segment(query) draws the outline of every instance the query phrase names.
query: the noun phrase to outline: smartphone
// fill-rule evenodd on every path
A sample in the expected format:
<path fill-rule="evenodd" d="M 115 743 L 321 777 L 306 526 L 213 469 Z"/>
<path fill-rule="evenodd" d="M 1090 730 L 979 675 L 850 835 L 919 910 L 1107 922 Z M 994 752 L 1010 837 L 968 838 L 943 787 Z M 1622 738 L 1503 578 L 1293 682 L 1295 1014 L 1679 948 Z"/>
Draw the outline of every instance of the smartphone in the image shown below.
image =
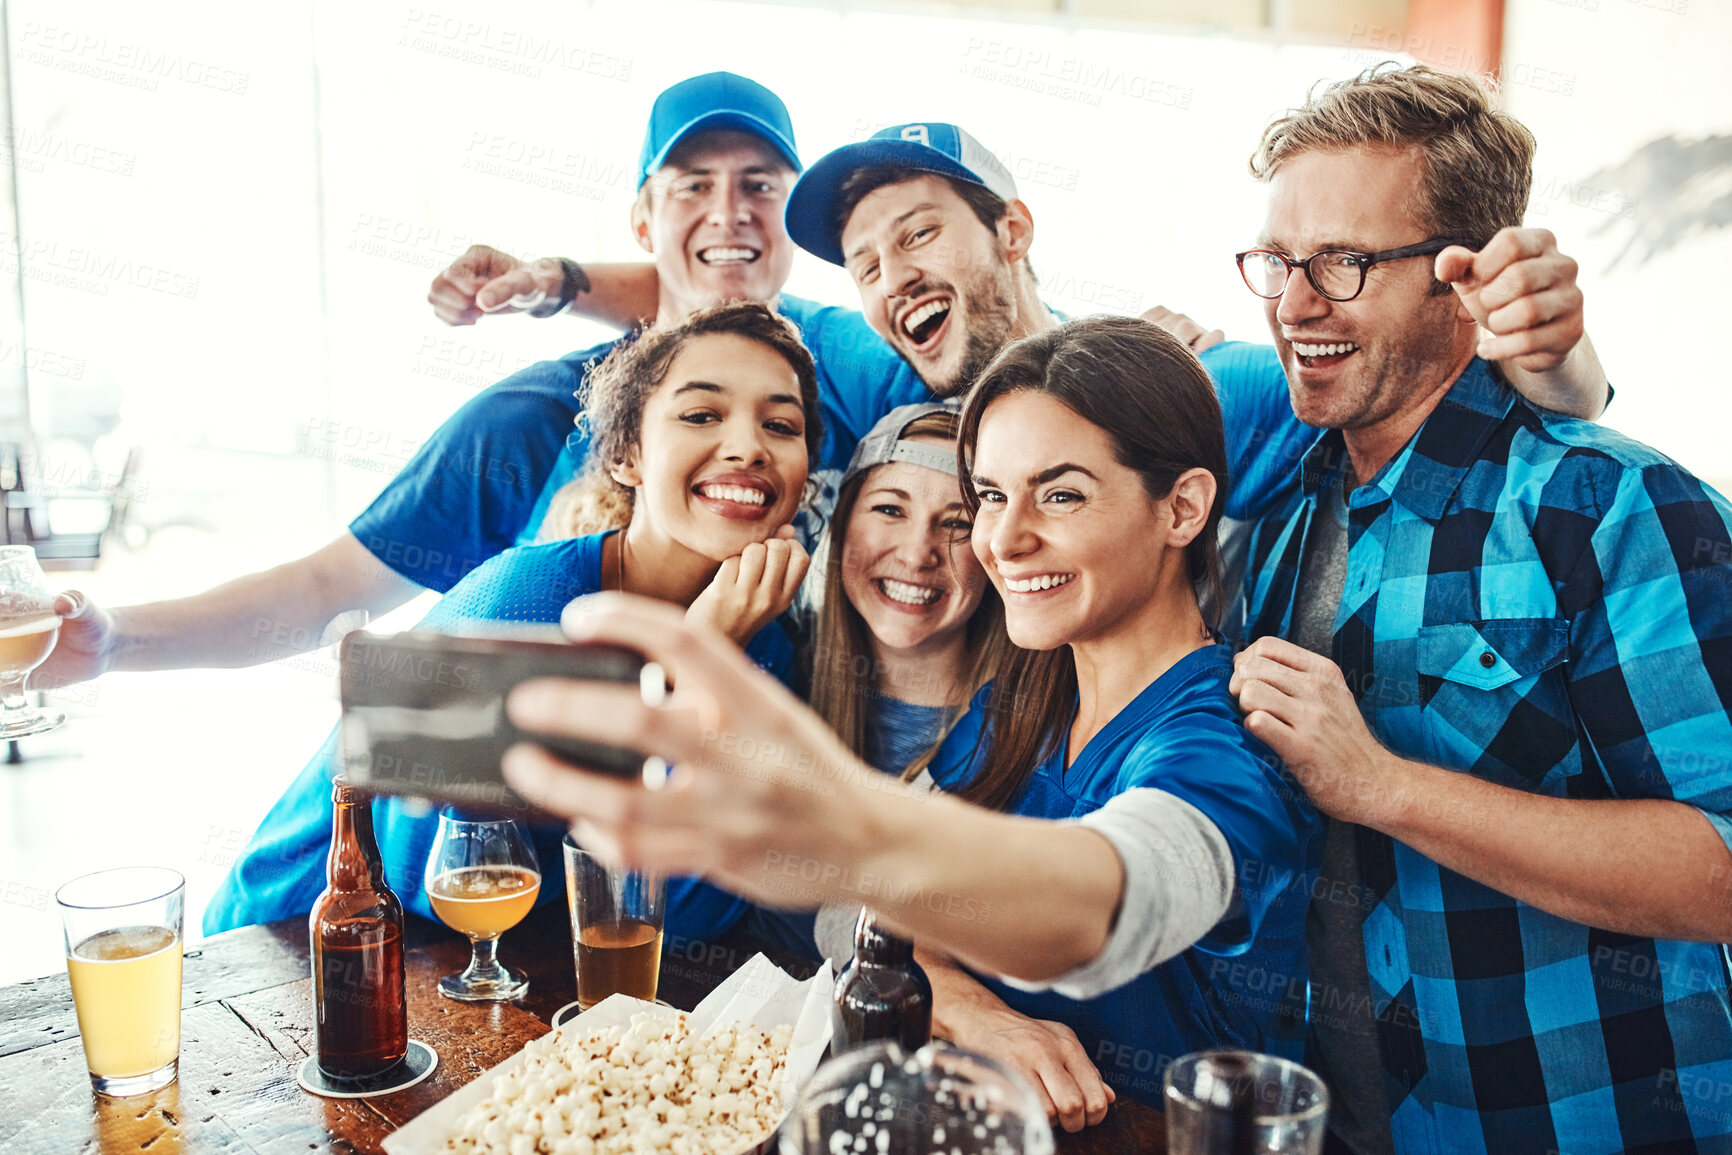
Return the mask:
<path fill-rule="evenodd" d="M 555 677 L 637 686 L 648 704 L 659 704 L 666 685 L 661 668 L 630 649 L 600 644 L 572 644 L 552 627 L 509 627 L 462 635 L 412 631 L 385 636 L 357 630 L 345 636 L 339 646 L 342 748 L 348 780 L 373 790 L 507 814 L 536 813 L 538 809 L 505 784 L 500 765 L 504 751 L 519 740 L 538 743 L 559 757 L 593 771 L 625 778 L 642 778 L 647 760 L 637 751 L 519 729 L 505 715 L 504 700 L 515 685 L 534 678 Z"/>

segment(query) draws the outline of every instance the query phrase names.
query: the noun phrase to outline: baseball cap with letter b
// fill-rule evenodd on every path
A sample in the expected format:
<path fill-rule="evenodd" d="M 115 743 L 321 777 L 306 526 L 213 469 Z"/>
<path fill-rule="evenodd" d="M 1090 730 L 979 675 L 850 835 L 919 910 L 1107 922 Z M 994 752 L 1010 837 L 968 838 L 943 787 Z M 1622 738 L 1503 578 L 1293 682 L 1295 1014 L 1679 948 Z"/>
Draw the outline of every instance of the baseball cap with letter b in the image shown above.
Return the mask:
<path fill-rule="evenodd" d="M 840 242 L 841 224 L 836 218 L 841 187 L 855 170 L 865 166 L 892 165 L 947 177 L 984 187 L 1005 201 L 1020 199 L 1012 174 L 990 150 L 953 123 L 927 122 L 891 126 L 862 141 L 840 147 L 813 164 L 796 183 L 786 207 L 786 225 L 791 238 L 804 249 L 835 265 L 845 264 Z"/>
<path fill-rule="evenodd" d="M 638 187 L 667 162 L 670 153 L 693 133 L 729 129 L 756 134 L 778 151 L 796 173 L 801 170 L 791 120 L 784 104 L 772 91 L 742 76 L 727 72 L 715 72 L 686 79 L 664 90 L 653 104 L 639 160 Z"/>

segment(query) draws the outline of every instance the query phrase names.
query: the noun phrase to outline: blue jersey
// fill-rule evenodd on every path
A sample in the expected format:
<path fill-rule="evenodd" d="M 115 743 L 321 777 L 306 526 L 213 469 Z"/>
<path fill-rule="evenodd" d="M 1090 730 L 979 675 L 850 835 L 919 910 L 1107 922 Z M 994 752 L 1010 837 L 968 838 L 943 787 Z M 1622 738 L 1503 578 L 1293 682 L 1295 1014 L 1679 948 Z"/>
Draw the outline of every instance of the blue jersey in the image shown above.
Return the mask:
<path fill-rule="evenodd" d="M 1226 917 L 1198 943 L 1117 990 L 1086 1000 L 1015 988 L 986 975 L 979 979 L 1014 1010 L 1034 1018 L 1062 1022 L 1075 1031 L 1101 1076 L 1118 1091 L 1158 1104 L 1166 1062 L 1191 1051 L 1220 1047 L 1298 1055 L 1303 1047 L 1305 913 L 1321 850 L 1319 818 L 1271 751 L 1243 728 L 1227 685 L 1232 672 L 1231 651 L 1221 644 L 1190 653 L 1155 680 L 1093 738 L 1068 768 L 1062 748 L 1039 765 L 1007 810 L 1015 814 L 1046 819 L 1083 818 L 1128 789 L 1158 788 L 1194 806 L 1218 828 L 1232 850 L 1236 875 L 1235 899 Z M 934 779 L 943 787 L 956 791 L 972 777 L 978 724 L 954 730 L 935 761 Z"/>
<path fill-rule="evenodd" d="M 205 933 L 307 914 L 325 885 L 325 866 L 333 820 L 332 779 L 343 761 L 335 729 L 265 818 L 212 899 L 204 918 Z M 601 590 L 602 533 L 540 546 L 512 549 L 489 560 L 464 578 L 435 606 L 417 628 L 440 631 L 475 621 L 555 623 L 570 599 Z M 383 796 L 373 803 L 374 824 L 388 883 L 408 910 L 434 919 L 425 891 L 425 868 L 437 829 L 437 814 L 421 804 Z M 747 904 L 693 880 L 671 880 L 668 925 L 688 937 L 701 938 L 737 918 Z M 563 893 L 562 825 L 530 827 L 543 879 L 538 901 L 550 901 Z M 792 645 L 779 624 L 773 623 L 753 639 L 746 652 L 764 668 L 786 680 L 791 669 Z"/>

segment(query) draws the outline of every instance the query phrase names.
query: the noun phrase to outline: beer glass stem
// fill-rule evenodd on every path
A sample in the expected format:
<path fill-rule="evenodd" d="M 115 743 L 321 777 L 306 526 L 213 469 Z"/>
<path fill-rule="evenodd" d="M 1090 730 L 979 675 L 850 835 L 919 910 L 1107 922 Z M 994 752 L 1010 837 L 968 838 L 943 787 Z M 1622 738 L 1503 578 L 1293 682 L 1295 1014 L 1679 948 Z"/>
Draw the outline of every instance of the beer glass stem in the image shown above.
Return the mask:
<path fill-rule="evenodd" d="M 17 674 L 9 676 L 0 676 L 0 730 L 26 724 L 32 719 L 33 711 L 24 693 L 27 674 Z"/>
<path fill-rule="evenodd" d="M 508 984 L 511 980 L 510 973 L 498 963 L 496 957 L 497 937 L 481 939 L 472 939 L 472 960 L 466 971 L 460 976 L 462 981 L 486 984 Z"/>

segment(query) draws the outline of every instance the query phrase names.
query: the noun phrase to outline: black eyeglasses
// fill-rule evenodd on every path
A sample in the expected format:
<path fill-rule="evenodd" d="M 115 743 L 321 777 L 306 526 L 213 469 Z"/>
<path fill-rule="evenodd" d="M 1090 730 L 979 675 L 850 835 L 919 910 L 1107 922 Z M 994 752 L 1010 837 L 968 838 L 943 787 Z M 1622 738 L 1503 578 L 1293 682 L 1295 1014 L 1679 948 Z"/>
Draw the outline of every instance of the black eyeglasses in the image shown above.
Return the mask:
<path fill-rule="evenodd" d="M 1382 262 L 1435 254 L 1452 245 L 1474 247 L 1470 241 L 1457 238 L 1436 238 L 1420 243 L 1372 253 L 1343 250 L 1322 250 L 1301 261 L 1271 249 L 1255 249 L 1235 254 L 1243 281 L 1253 293 L 1265 299 L 1278 299 L 1284 292 L 1292 270 L 1303 270 L 1310 284 L 1321 297 L 1336 302 L 1352 301 L 1362 292 L 1369 268 Z"/>

